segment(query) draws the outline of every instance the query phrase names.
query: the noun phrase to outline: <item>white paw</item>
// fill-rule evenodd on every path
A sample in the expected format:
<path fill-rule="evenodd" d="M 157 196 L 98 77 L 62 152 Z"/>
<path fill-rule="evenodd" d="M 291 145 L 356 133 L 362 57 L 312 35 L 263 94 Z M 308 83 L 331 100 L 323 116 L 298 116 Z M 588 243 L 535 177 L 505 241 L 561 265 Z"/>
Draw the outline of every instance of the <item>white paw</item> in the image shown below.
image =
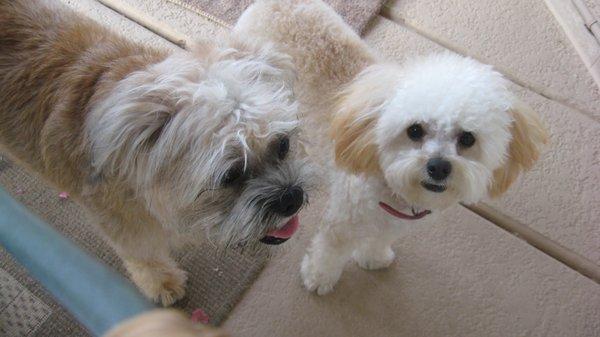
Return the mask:
<path fill-rule="evenodd" d="M 187 278 L 186 273 L 178 268 L 167 266 L 153 266 L 136 264 L 133 266 L 129 263 L 128 268 L 135 283 L 146 296 L 155 302 L 165 306 L 170 306 L 185 295 L 185 285 Z"/>
<path fill-rule="evenodd" d="M 339 279 L 341 271 L 324 268 L 317 263 L 307 254 L 304 257 L 301 266 L 301 274 L 305 288 L 309 291 L 315 291 L 319 295 L 324 295 L 330 293 Z"/>
<path fill-rule="evenodd" d="M 389 247 L 384 249 L 370 250 L 365 250 L 355 251 L 353 255 L 354 259 L 362 269 L 373 270 L 385 268 L 389 267 L 395 258 L 395 254 L 391 248 Z"/>

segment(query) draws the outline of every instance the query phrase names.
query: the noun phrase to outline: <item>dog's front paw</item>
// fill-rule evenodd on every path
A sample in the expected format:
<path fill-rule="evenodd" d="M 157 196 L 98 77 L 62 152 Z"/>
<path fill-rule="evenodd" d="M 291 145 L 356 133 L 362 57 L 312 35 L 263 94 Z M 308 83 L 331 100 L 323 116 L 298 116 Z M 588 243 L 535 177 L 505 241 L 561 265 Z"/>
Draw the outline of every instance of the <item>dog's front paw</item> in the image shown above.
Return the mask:
<path fill-rule="evenodd" d="M 160 278 L 155 280 L 155 284 L 151 286 L 152 291 L 149 296 L 156 302 L 164 306 L 169 306 L 185 296 L 185 285 L 187 278 L 186 273 L 178 268 L 165 274 Z"/>
<path fill-rule="evenodd" d="M 128 268 L 135 283 L 146 296 L 155 302 L 165 306 L 170 306 L 185 295 L 185 284 L 187 279 L 187 275 L 183 270 L 170 266 L 155 264 L 141 264 L 137 263 L 133 264 L 129 263 Z"/>
<path fill-rule="evenodd" d="M 336 268 L 326 268 L 326 266 L 320 265 L 308 254 L 304 256 L 301 266 L 301 274 L 305 288 L 309 291 L 316 291 L 318 295 L 324 295 L 330 293 L 339 279 L 341 272 L 336 270 Z"/>
<path fill-rule="evenodd" d="M 354 252 L 353 257 L 360 267 L 364 269 L 371 270 L 381 269 L 389 267 L 395 258 L 395 254 L 390 247 L 383 247 L 379 249 L 358 250 Z"/>

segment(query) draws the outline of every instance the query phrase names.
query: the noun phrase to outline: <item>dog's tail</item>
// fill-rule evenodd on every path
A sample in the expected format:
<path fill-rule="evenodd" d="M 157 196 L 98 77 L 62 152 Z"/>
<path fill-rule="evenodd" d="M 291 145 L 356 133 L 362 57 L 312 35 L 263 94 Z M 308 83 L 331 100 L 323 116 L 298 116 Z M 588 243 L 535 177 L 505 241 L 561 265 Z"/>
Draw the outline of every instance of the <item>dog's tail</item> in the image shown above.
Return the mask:
<path fill-rule="evenodd" d="M 324 87 L 336 88 L 350 80 L 366 66 L 374 61 L 374 55 L 355 32 L 344 21 L 334 10 L 320 0 L 259 0 L 247 9 L 239 19 L 234 29 L 234 34 L 254 38 L 271 41 L 293 57 L 303 85 L 312 86 L 316 85 L 324 96 L 328 92 L 322 92 Z"/>

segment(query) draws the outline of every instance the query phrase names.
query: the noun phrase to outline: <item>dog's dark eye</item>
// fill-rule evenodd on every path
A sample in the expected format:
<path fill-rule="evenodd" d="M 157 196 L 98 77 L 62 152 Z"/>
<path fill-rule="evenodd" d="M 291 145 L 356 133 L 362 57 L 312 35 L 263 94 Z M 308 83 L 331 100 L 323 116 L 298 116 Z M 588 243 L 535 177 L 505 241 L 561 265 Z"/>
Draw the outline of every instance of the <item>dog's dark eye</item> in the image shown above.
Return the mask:
<path fill-rule="evenodd" d="M 414 141 L 418 141 L 422 139 L 425 134 L 425 132 L 423 128 L 420 124 L 414 124 L 407 128 L 407 134 L 410 139 Z"/>
<path fill-rule="evenodd" d="M 277 145 L 277 155 L 280 160 L 284 160 L 287 155 L 289 151 L 289 145 L 290 147 L 289 141 L 289 137 L 285 136 L 284 136 L 279 139 L 279 141 Z"/>
<path fill-rule="evenodd" d="M 469 147 L 473 146 L 476 140 L 474 135 L 470 132 L 465 131 L 460 134 L 458 138 L 459 145 L 465 148 L 469 148 Z"/>
<path fill-rule="evenodd" d="M 229 186 L 240 180 L 244 173 L 242 165 L 235 165 L 226 172 L 222 179 L 221 184 L 224 186 Z"/>

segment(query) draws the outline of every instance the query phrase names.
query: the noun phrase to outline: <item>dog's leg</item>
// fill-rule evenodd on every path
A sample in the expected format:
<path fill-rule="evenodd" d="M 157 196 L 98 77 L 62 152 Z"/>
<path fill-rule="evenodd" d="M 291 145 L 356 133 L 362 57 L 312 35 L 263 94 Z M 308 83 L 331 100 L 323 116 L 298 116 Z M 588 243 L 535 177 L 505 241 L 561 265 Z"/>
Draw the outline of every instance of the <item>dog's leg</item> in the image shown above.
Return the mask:
<path fill-rule="evenodd" d="M 133 281 L 147 297 L 164 306 L 168 306 L 184 296 L 185 292 L 186 273 L 180 269 L 170 255 L 168 235 L 159 225 L 154 223 L 137 224 L 129 223 L 125 224 L 115 223 L 115 217 L 112 217 L 109 225 L 107 221 L 101 221 L 101 227 L 109 242 L 121 258 Z"/>
<path fill-rule="evenodd" d="M 145 258 L 143 259 L 127 257 L 123 259 L 126 267 L 135 283 L 146 296 L 159 303 L 165 306 L 169 306 L 185 295 L 185 283 L 187 279 L 186 273 L 178 267 L 175 261 L 170 256 L 165 256 L 152 259 Z"/>
<path fill-rule="evenodd" d="M 396 240 L 392 233 L 384 233 L 390 235 L 382 235 L 378 237 L 371 238 L 362 243 L 352 254 L 353 259 L 357 262 L 360 267 L 364 269 L 371 270 L 386 268 L 392 263 L 395 258 L 395 254 L 390 245 Z"/>
<path fill-rule="evenodd" d="M 337 226 L 333 225 L 324 228 L 315 236 L 307 253 L 304 257 L 301 266 L 301 273 L 305 287 L 310 291 L 316 291 L 320 295 L 324 295 L 332 291 L 334 286 L 339 279 L 343 270 L 344 266 L 351 256 L 352 251 L 355 247 L 355 244 L 351 237 L 343 234 L 336 227 L 345 225 L 341 224 Z"/>

